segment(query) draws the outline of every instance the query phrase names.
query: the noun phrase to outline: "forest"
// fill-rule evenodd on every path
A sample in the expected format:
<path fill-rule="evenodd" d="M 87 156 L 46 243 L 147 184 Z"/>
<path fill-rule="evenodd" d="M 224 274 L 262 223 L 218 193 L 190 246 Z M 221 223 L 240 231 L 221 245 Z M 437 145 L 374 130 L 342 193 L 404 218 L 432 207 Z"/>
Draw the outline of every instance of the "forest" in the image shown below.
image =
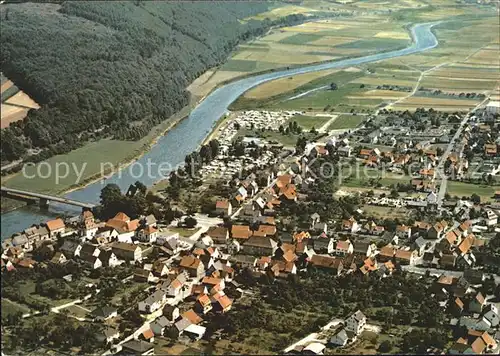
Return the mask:
<path fill-rule="evenodd" d="M 165 120 L 188 103 L 189 95 L 185 88 L 198 76 L 208 69 L 221 64 L 238 44 L 252 37 L 264 34 L 271 26 L 290 25 L 302 22 L 305 15 L 292 15 L 276 20 L 241 20 L 265 11 L 271 6 L 270 2 L 233 1 L 229 2 L 159 2 L 134 0 L 127 2 L 82 2 L 76 1 L 38 4 L 28 3 L 6 5 L 1 8 L 2 33 L 0 47 L 0 63 L 3 73 L 42 106 L 40 110 L 31 110 L 25 119 L 14 123 L 1 131 L 1 152 L 3 161 L 22 159 L 35 162 L 70 151 L 89 141 L 107 137 L 123 140 L 136 140 L 146 135 L 152 127 Z"/>

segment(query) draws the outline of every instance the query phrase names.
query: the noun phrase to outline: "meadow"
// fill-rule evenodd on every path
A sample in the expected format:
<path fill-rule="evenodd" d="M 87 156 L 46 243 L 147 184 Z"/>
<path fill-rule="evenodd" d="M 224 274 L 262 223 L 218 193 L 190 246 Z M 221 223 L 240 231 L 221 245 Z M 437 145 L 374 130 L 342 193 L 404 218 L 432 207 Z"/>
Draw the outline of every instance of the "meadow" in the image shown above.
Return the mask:
<path fill-rule="evenodd" d="M 363 122 L 365 118 L 364 116 L 354 115 L 349 115 L 343 114 L 345 115 L 341 115 L 334 120 L 328 127 L 328 131 L 334 130 L 347 129 L 352 129 L 356 127 Z"/>
<path fill-rule="evenodd" d="M 290 119 L 290 121 L 294 121 L 305 130 L 310 130 L 314 127 L 317 131 L 320 128 L 331 119 L 331 116 L 323 116 L 303 115 L 296 115 Z"/>
<path fill-rule="evenodd" d="M 466 196 L 464 197 L 469 197 L 473 194 L 476 194 L 480 196 L 482 202 L 493 201 L 494 193 L 500 189 L 500 186 L 493 186 L 473 184 L 461 182 L 451 181 L 447 181 L 447 193 L 452 197 L 456 196 L 460 198 Z"/>

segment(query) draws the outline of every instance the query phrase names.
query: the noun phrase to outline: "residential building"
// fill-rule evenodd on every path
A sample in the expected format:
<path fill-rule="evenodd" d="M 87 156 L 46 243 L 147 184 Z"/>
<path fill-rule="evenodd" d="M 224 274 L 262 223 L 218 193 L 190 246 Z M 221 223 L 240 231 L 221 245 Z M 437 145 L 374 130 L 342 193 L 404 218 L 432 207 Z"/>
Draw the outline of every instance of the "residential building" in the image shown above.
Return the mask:
<path fill-rule="evenodd" d="M 262 256 L 270 256 L 274 255 L 274 254 L 277 249 L 277 242 L 270 238 L 269 237 L 251 236 L 248 240 L 243 243 L 243 247 L 242 252 L 246 254 Z"/>
<path fill-rule="evenodd" d="M 345 256 L 349 254 L 352 254 L 354 250 L 352 244 L 349 239 L 344 241 L 337 241 L 334 252 L 333 253 L 338 256 Z"/>
<path fill-rule="evenodd" d="M 144 300 L 138 303 L 138 308 L 140 312 L 149 313 L 147 314 L 152 313 L 161 308 L 166 299 L 166 295 L 164 291 L 160 289 L 159 289 L 152 294 Z"/>
<path fill-rule="evenodd" d="M 215 213 L 220 216 L 228 217 L 232 215 L 232 205 L 230 201 L 226 199 L 222 200 L 217 200 L 216 205 Z"/>
<path fill-rule="evenodd" d="M 485 299 L 482 294 L 479 291 L 470 301 L 468 307 L 469 312 L 476 313 L 481 313 L 485 304 Z"/>
<path fill-rule="evenodd" d="M 341 259 L 328 256 L 315 254 L 309 260 L 308 265 L 313 266 L 316 268 L 332 270 L 333 273 L 339 276 L 343 269 L 343 263 Z"/>
<path fill-rule="evenodd" d="M 109 306 L 103 306 L 92 311 L 90 315 L 94 321 L 103 321 L 108 320 L 112 318 L 117 317 L 118 314 L 117 309 Z"/>
<path fill-rule="evenodd" d="M 148 243 L 155 243 L 159 235 L 159 232 L 157 228 L 151 225 L 149 225 L 144 228 L 138 230 L 137 233 L 137 237 L 140 241 Z"/>
<path fill-rule="evenodd" d="M 367 257 L 372 255 L 372 248 L 370 243 L 368 242 L 358 241 L 354 241 L 353 246 L 353 253 L 356 254 Z"/>
<path fill-rule="evenodd" d="M 252 234 L 252 233 L 249 226 L 247 225 L 233 225 L 231 229 L 231 236 L 233 239 L 240 240 L 247 240 Z"/>
<path fill-rule="evenodd" d="M 366 316 L 359 310 L 352 315 L 347 319 L 345 320 L 346 328 L 347 330 L 351 330 L 352 331 L 357 335 L 361 334 L 366 324 Z"/>
<path fill-rule="evenodd" d="M 197 278 L 201 277 L 204 273 L 205 271 L 205 267 L 200 259 L 197 258 L 191 255 L 186 255 L 188 256 L 183 256 L 180 263 L 180 267 L 184 269 L 191 277 L 195 277 Z"/>
<path fill-rule="evenodd" d="M 414 265 L 417 253 L 417 251 L 405 250 L 396 250 L 395 255 L 395 261 L 403 265 Z"/>
<path fill-rule="evenodd" d="M 206 234 L 212 239 L 215 244 L 226 244 L 229 238 L 229 233 L 228 229 L 224 227 L 214 226 L 215 227 L 210 227 Z"/>
<path fill-rule="evenodd" d="M 142 250 L 140 246 L 134 244 L 121 242 L 114 242 L 112 245 L 112 251 L 118 259 L 120 259 L 131 262 L 135 262 L 142 259 Z"/>
<path fill-rule="evenodd" d="M 56 218 L 58 219 L 51 220 L 47 222 L 46 221 L 46 226 L 49 232 L 49 235 L 51 239 L 55 239 L 56 238 L 58 234 L 64 234 L 66 229 L 64 221 L 60 218 Z"/>

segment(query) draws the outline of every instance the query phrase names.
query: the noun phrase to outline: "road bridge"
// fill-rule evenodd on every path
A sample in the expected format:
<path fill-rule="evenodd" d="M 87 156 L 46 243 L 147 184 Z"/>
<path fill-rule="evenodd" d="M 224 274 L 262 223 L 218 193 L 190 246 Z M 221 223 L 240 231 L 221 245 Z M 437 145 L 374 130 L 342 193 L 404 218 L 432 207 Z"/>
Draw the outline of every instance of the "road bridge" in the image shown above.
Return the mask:
<path fill-rule="evenodd" d="M 51 195 L 33 192 L 10 188 L 4 187 L 0 187 L 2 196 L 17 200 L 28 201 L 28 202 L 32 199 L 38 199 L 41 207 L 47 206 L 50 201 L 58 202 L 58 203 L 75 206 L 87 209 L 93 209 L 97 204 L 87 203 L 65 198 Z"/>

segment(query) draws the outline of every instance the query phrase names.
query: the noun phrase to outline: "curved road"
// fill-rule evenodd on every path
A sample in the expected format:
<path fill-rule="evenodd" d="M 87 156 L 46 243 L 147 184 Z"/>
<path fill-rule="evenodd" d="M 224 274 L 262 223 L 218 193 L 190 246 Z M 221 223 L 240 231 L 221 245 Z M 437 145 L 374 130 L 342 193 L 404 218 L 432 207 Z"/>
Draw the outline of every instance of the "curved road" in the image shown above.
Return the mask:
<path fill-rule="evenodd" d="M 124 191 L 131 184 L 138 180 L 149 186 L 168 175 L 172 168 L 183 163 L 186 155 L 194 151 L 210 132 L 218 120 L 227 110 L 230 104 L 246 91 L 262 83 L 283 77 L 329 69 L 346 67 L 408 55 L 428 50 L 437 46 L 438 42 L 431 30 L 437 23 L 416 24 L 411 30 L 413 41 L 411 45 L 404 49 L 361 57 L 329 62 L 281 71 L 267 73 L 237 80 L 215 90 L 202 101 L 191 113 L 188 118 L 182 121 L 173 129 L 158 140 L 156 145 L 148 152 L 133 164 L 108 178 L 67 194 L 66 198 L 82 202 L 97 203 L 99 199 L 100 191 L 105 184 L 112 183 L 118 184 Z M 2 238 L 7 237 L 32 225 L 37 224 L 47 219 L 47 215 L 33 209 L 19 209 L 1 216 Z M 79 210 L 61 206 L 55 203 L 50 206 L 49 213 L 53 215 L 72 214 L 78 214 Z"/>

